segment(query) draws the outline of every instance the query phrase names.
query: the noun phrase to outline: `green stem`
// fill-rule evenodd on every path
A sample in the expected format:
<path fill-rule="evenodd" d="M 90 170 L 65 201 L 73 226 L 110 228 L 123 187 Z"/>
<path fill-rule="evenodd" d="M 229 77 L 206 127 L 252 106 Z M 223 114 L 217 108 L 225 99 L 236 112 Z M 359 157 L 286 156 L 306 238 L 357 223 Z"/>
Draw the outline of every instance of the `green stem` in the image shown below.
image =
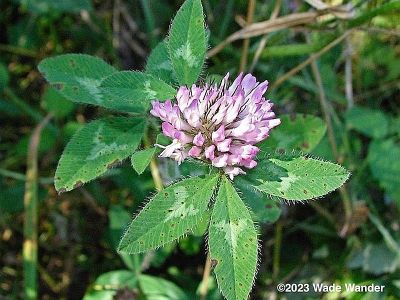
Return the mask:
<path fill-rule="evenodd" d="M 158 191 L 161 191 L 163 188 L 163 183 L 158 167 L 156 160 L 153 157 L 150 163 L 150 169 L 151 173 L 155 186 Z M 147 149 L 151 147 L 150 144 L 149 138 L 147 134 L 148 133 L 146 133 L 143 138 L 143 143 L 145 148 Z"/>
<path fill-rule="evenodd" d="M 199 290 L 200 298 L 201 300 L 205 300 L 207 298 L 208 290 L 208 284 L 211 272 L 211 261 L 210 256 L 208 251 L 207 255 L 206 260 L 204 267 L 202 280 L 201 287 L 200 292 Z"/>
<path fill-rule="evenodd" d="M 38 299 L 37 268 L 38 256 L 37 252 L 38 248 L 37 238 L 38 234 L 38 157 L 38 148 L 40 141 L 41 132 L 44 127 L 49 121 L 52 116 L 50 113 L 42 121 L 33 131 L 28 150 L 27 159 L 27 166 L 25 190 L 24 201 L 24 208 L 25 212 L 24 223 L 23 263 L 24 271 L 24 291 L 25 299 Z"/>

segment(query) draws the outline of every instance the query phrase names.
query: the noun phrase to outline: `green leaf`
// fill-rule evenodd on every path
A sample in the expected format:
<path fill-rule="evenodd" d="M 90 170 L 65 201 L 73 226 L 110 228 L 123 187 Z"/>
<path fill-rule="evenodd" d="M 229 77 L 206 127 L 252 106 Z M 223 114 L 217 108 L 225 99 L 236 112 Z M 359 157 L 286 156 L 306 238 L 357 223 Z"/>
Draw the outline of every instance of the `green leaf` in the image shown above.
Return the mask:
<path fill-rule="evenodd" d="M 158 78 L 159 78 L 168 83 L 171 84 L 175 82 L 174 77 L 171 61 L 169 56 L 168 49 L 167 41 L 163 41 L 158 44 L 152 51 L 148 59 L 146 66 L 146 73 L 151 74 Z"/>
<path fill-rule="evenodd" d="M 203 178 L 197 177 L 183 180 L 166 188 L 158 193 L 139 213 L 132 222 L 125 233 L 120 243 L 118 251 L 129 253 L 138 253 L 159 247 L 190 233 L 200 222 L 203 215 L 207 208 L 218 180 L 218 176 L 209 176 Z"/>
<path fill-rule="evenodd" d="M 2 92 L 4 88 L 8 85 L 9 81 L 9 76 L 7 67 L 2 63 L 0 61 L 0 93 Z"/>
<path fill-rule="evenodd" d="M 134 152 L 140 143 L 143 134 L 145 123 L 143 119 L 139 118 L 112 117 L 97 120 L 88 124 L 77 132 L 72 138 L 64 150 L 58 165 L 55 178 L 55 186 L 57 191 L 62 192 L 69 191 L 101 175 L 114 165 L 127 157 Z"/>
<path fill-rule="evenodd" d="M 388 133 L 389 125 L 389 118 L 381 111 L 363 107 L 354 107 L 346 113 L 346 124 L 348 128 L 353 129 L 367 136 L 374 138 L 378 138 L 383 137 Z"/>
<path fill-rule="evenodd" d="M 220 185 L 212 213 L 209 230 L 209 237 L 208 241 L 211 261 L 216 265 L 214 271 L 219 287 L 225 297 L 229 300 L 235 299 L 240 300 L 247 298 L 254 282 L 257 263 L 257 232 L 248 210 L 233 186 L 225 176 Z"/>
<path fill-rule="evenodd" d="M 234 182 L 234 186 L 237 187 L 241 194 L 242 199 L 249 208 L 252 215 L 252 219 L 258 222 L 267 223 L 273 223 L 278 220 L 281 213 L 281 210 L 279 201 L 273 200 L 271 196 L 267 196 L 254 188 L 250 182 L 246 180 L 246 178 L 242 176 L 238 176 Z"/>
<path fill-rule="evenodd" d="M 43 94 L 41 98 L 41 103 L 43 108 L 47 111 L 53 113 L 54 116 L 58 118 L 62 118 L 66 116 L 71 113 L 75 106 L 74 104 L 69 101 L 63 96 L 54 89 L 52 88 L 48 88 Z"/>
<path fill-rule="evenodd" d="M 138 279 L 134 273 L 130 271 L 126 270 L 117 270 L 109 272 L 103 274 L 98 277 L 93 285 L 85 295 L 82 300 L 113 300 L 118 292 L 118 290 L 128 289 L 131 290 L 137 288 L 137 283 Z M 135 295 L 134 291 L 132 291 L 132 297 L 136 296 Z"/>
<path fill-rule="evenodd" d="M 100 87 L 102 95 L 104 96 L 104 105 L 109 108 L 112 108 L 117 110 L 134 112 L 147 110 L 150 105 L 151 100 L 157 99 L 162 100 L 173 98 L 176 94 L 175 89 L 163 81 L 151 75 L 136 71 L 120 71 L 109 76 L 102 82 Z"/>
<path fill-rule="evenodd" d="M 169 34 L 168 46 L 173 68 L 179 83 L 183 85 L 190 85 L 196 82 L 201 72 L 204 63 L 207 47 L 205 25 L 202 5 L 200 0 L 186 0 L 173 20 Z"/>
<path fill-rule="evenodd" d="M 151 148 L 150 148 L 135 152 L 131 157 L 131 162 L 132 166 L 134 169 L 138 174 L 142 174 L 147 167 L 150 163 L 153 157 L 157 150 L 157 148 L 153 147 Z"/>
<path fill-rule="evenodd" d="M 266 158 L 260 161 L 255 169 L 249 171 L 245 178 L 251 182 L 255 188 L 262 192 L 289 200 L 306 200 L 320 197 L 340 187 L 349 177 L 349 172 L 341 166 L 333 163 L 303 156 L 283 156 L 279 157 Z"/>
<path fill-rule="evenodd" d="M 44 59 L 39 65 L 38 69 L 52 86 L 57 90 L 65 97 L 74 102 L 77 102 L 102 106 L 107 107 L 106 100 L 101 93 L 99 89 L 102 80 L 109 75 L 117 71 L 117 70 L 99 58 L 87 55 L 79 54 L 67 54 Z"/>
<path fill-rule="evenodd" d="M 186 300 L 190 299 L 187 296 L 178 286 L 171 282 L 161 278 L 147 275 L 139 275 L 139 283 L 141 290 L 145 296 L 147 300 Z"/>
<path fill-rule="evenodd" d="M 387 273 L 392 273 L 396 271 L 400 266 L 400 257 L 397 252 L 390 249 L 384 242 L 374 244 L 368 243 L 363 249 L 359 249 L 352 254 L 347 264 L 350 269 L 356 269 L 362 267 L 363 271 L 375 275 L 381 275 Z"/>
<path fill-rule="evenodd" d="M 368 151 L 368 161 L 373 177 L 379 182 L 380 186 L 386 190 L 390 196 L 397 200 L 397 203 L 400 207 L 400 163 L 399 159 L 400 155 L 400 145 L 392 139 L 386 140 L 374 140 L 370 145 Z"/>
<path fill-rule="evenodd" d="M 294 149 L 303 151 L 309 153 L 319 144 L 326 131 L 326 124 L 319 118 L 311 115 L 297 114 L 292 116 L 286 115 L 280 116 L 281 124 L 272 130 L 269 137 L 258 145 L 261 150 L 268 152 L 274 151 L 276 149 L 283 149 L 289 151 Z"/>

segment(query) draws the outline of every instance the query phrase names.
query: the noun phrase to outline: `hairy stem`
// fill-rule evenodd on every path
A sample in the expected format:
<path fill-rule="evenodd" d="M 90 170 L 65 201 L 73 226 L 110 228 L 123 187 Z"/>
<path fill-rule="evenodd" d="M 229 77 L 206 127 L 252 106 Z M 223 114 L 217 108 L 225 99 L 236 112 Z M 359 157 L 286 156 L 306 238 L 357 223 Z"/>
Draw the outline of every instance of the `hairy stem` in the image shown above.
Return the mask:
<path fill-rule="evenodd" d="M 37 299 L 38 297 L 37 271 L 38 267 L 38 244 L 37 240 L 38 234 L 38 157 L 38 150 L 41 132 L 53 115 L 49 114 L 37 125 L 33 132 L 31 137 L 27 155 L 27 165 L 25 189 L 24 200 L 24 212 L 25 210 L 24 225 L 23 260 L 24 284 L 24 291 L 25 299 Z"/>

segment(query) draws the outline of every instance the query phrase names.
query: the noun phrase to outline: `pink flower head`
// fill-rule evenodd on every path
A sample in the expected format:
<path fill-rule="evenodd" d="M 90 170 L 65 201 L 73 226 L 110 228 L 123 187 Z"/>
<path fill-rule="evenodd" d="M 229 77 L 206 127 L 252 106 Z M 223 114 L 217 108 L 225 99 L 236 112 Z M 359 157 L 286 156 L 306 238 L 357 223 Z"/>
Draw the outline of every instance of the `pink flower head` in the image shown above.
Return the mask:
<path fill-rule="evenodd" d="M 245 174 L 243 168 L 253 168 L 258 164 L 254 159 L 260 149 L 254 145 L 268 137 L 270 130 L 280 124 L 280 119 L 276 118 L 272 110 L 273 104 L 263 96 L 268 87 L 268 80 L 260 83 L 250 74 L 245 75 L 241 72 L 230 86 L 228 86 L 229 72 L 223 79 L 219 86 L 205 84 L 202 88 L 194 85 L 190 88 L 183 86 L 179 89 L 176 98 L 178 103 L 172 103 L 169 99 L 163 103 L 154 100 L 150 114 L 163 120 L 162 129 L 164 134 L 174 141 L 166 147 L 159 157 L 170 157 L 181 163 L 186 157 L 191 157 L 205 161 L 209 161 L 214 166 L 222 169 L 232 180 L 235 175 Z"/>

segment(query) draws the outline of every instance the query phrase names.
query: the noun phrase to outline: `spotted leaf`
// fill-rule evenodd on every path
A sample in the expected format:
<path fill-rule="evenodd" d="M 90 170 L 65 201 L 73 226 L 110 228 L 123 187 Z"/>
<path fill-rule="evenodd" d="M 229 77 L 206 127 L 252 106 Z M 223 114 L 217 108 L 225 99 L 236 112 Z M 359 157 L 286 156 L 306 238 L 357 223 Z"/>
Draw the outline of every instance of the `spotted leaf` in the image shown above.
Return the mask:
<path fill-rule="evenodd" d="M 214 270 L 219 288 L 227 300 L 238 300 L 247 299 L 253 284 L 255 276 L 257 263 L 257 233 L 249 211 L 228 179 L 224 177 L 220 186 L 213 209 L 209 229 L 209 237 L 208 241 L 209 245 L 210 257 L 215 266 Z"/>
<path fill-rule="evenodd" d="M 290 155 L 286 156 L 279 156 L 261 159 L 256 168 L 248 172 L 246 179 L 251 182 L 256 189 L 262 192 L 288 200 L 307 200 L 323 196 L 340 187 L 349 177 L 349 172 L 343 167 L 334 163 L 323 161 L 313 158 L 297 155 Z"/>
<path fill-rule="evenodd" d="M 52 86 L 60 92 L 65 97 L 71 101 L 107 107 L 106 102 L 99 89 L 100 84 L 103 79 L 109 75 L 117 71 L 116 69 L 97 57 L 80 54 L 66 54 L 44 59 L 39 65 L 38 69 Z"/>
<path fill-rule="evenodd" d="M 207 208 L 218 180 L 218 175 L 208 175 L 203 178 L 197 177 L 183 180 L 166 188 L 158 193 L 140 212 L 134 219 L 125 233 L 120 243 L 119 248 L 120 252 L 130 254 L 144 252 L 148 250 L 156 248 L 173 241 L 189 233 L 199 225 Z"/>
<path fill-rule="evenodd" d="M 55 186 L 57 191 L 62 192 L 69 191 L 101 175 L 114 165 L 132 154 L 136 149 L 140 143 L 144 130 L 145 123 L 143 119 L 139 118 L 112 117 L 97 120 L 88 124 L 78 131 L 72 138 L 64 150 L 57 168 L 55 178 Z"/>

